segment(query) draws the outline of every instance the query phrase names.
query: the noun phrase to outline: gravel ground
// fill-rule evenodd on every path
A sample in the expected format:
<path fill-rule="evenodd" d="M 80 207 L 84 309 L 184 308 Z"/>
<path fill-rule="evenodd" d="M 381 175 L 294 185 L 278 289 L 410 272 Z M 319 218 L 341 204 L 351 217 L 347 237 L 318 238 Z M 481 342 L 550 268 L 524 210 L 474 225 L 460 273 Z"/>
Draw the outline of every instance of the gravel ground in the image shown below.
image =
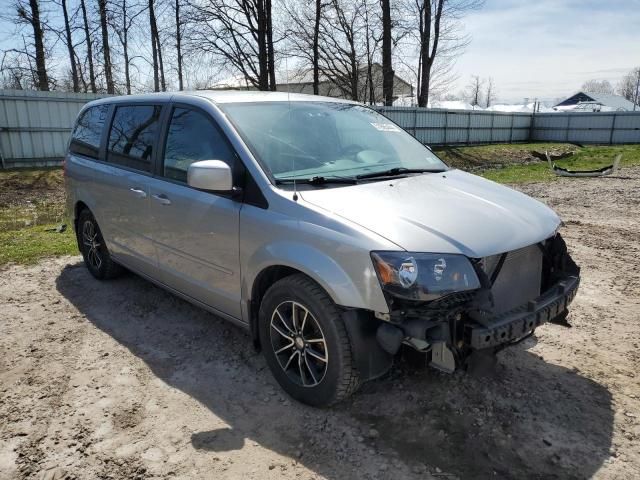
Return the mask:
<path fill-rule="evenodd" d="M 105 284 L 92 279 L 77 256 L 46 260 L 32 267 L 12 266 L 0 271 L 0 478 L 88 479 L 169 478 L 341 479 L 358 478 L 640 478 L 640 328 L 640 169 L 625 169 L 616 178 L 570 179 L 518 187 L 557 208 L 566 222 L 564 235 L 583 272 L 583 282 L 568 319 L 574 328 L 546 325 L 532 338 L 485 361 L 471 372 L 446 375 L 419 366 L 406 359 L 398 362 L 386 377 L 366 385 L 353 398 L 329 410 L 312 409 L 290 400 L 278 389 L 261 356 L 253 351 L 246 333 L 172 296 L 131 274 Z"/>

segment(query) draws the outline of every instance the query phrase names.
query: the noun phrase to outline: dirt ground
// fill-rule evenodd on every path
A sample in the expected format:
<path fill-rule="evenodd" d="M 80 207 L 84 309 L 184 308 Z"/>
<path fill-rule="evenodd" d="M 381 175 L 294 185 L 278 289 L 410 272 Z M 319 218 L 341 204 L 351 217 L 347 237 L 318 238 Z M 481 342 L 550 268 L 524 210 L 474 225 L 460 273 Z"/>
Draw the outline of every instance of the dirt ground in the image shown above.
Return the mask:
<path fill-rule="evenodd" d="M 353 398 L 329 410 L 311 409 L 287 398 L 275 384 L 261 356 L 253 351 L 248 336 L 242 331 L 174 297 L 131 274 L 105 284 L 92 279 L 77 257 L 50 259 L 30 267 L 12 266 L 0 270 L 0 478 L 92 479 L 151 478 L 271 479 L 524 478 L 640 478 L 640 169 L 623 169 L 616 178 L 576 179 L 518 187 L 555 207 L 565 219 L 564 236 L 583 273 L 582 285 L 568 318 L 573 327 L 541 326 L 535 338 L 499 353 L 495 362 L 470 373 L 443 374 L 400 360 L 386 377 L 365 385 Z"/>

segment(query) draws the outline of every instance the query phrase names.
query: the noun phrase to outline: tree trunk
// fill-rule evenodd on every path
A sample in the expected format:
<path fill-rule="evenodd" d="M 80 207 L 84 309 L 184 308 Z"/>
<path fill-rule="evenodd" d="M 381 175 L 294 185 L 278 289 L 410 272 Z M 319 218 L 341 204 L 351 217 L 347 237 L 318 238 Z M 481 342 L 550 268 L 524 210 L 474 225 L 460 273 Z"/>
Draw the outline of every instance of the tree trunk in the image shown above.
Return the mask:
<path fill-rule="evenodd" d="M 420 20 L 422 28 L 420 39 L 421 76 L 421 81 L 420 90 L 418 98 L 418 105 L 422 107 L 427 107 L 429 98 L 431 71 L 438 49 L 440 33 L 440 24 L 444 6 L 445 0 L 424 0 L 423 7 L 424 18 Z M 432 27 L 433 29 L 433 39 L 432 36 Z M 433 9 L 435 5 L 435 12 Z"/>
<path fill-rule="evenodd" d="M 362 99 L 366 102 L 368 96 L 368 103 L 372 106 L 375 102 L 375 87 L 373 83 L 372 64 L 372 55 L 370 43 L 371 35 L 369 25 L 368 9 L 366 8 L 364 12 L 365 25 L 366 31 L 366 45 L 367 67 L 367 77 L 365 97 Z"/>
<path fill-rule="evenodd" d="M 178 78 L 179 90 L 182 91 L 183 89 L 183 83 L 182 62 L 181 39 L 180 16 L 180 0 L 175 0 L 175 8 L 176 30 L 176 38 L 177 60 Z"/>
<path fill-rule="evenodd" d="M 319 95 L 319 35 L 320 23 L 322 11 L 322 0 L 316 0 L 315 9 L 315 20 L 313 38 L 313 91 L 314 95 Z"/>
<path fill-rule="evenodd" d="M 166 85 L 164 67 L 162 55 L 162 49 L 157 28 L 156 29 L 156 41 L 157 47 L 158 59 L 160 74 L 160 78 L 161 88 L 163 92 L 166 91 Z"/>
<path fill-rule="evenodd" d="M 44 35 L 40 19 L 38 0 L 30 0 L 31 17 L 30 22 L 32 26 L 34 34 L 35 54 L 36 65 L 37 85 L 38 89 L 44 91 L 49 91 L 49 81 L 46 66 L 44 46 Z"/>
<path fill-rule="evenodd" d="M 421 81 L 420 90 L 418 96 L 418 107 L 427 107 L 428 103 L 430 78 L 430 60 L 429 56 L 431 35 L 431 0 L 424 0 L 423 19 L 421 20 L 423 28 L 421 33 L 420 44 L 421 73 L 420 71 Z"/>
<path fill-rule="evenodd" d="M 264 91 L 269 90 L 269 82 L 268 65 L 269 61 L 268 57 L 267 40 L 267 25 L 266 10 L 265 6 L 266 2 L 262 0 L 257 1 L 257 30 L 258 52 L 258 62 L 259 66 L 258 79 L 258 89 Z"/>
<path fill-rule="evenodd" d="M 265 0 L 266 32 L 268 63 L 268 67 L 270 90 L 275 91 L 276 89 L 275 64 L 273 40 L 272 11 L 272 4 L 271 0 Z"/>
<path fill-rule="evenodd" d="M 152 51 L 153 63 L 154 85 L 154 91 L 159 93 L 160 89 L 159 79 L 158 60 L 158 54 L 156 46 L 157 28 L 155 19 L 154 6 L 154 0 L 148 0 L 149 12 L 149 16 L 151 35 Z"/>
<path fill-rule="evenodd" d="M 108 34 L 107 17 L 106 4 L 107 0 L 98 0 L 100 19 L 102 39 L 104 60 L 105 77 L 107 88 L 107 93 L 111 94 L 115 93 L 114 83 L 112 73 L 112 68 L 109 43 Z"/>
<path fill-rule="evenodd" d="M 351 47 L 350 61 L 351 69 L 351 90 L 352 100 L 357 101 L 359 100 L 359 94 L 358 90 L 359 84 L 359 71 L 357 62 L 356 57 L 356 53 L 352 42 Z"/>
<path fill-rule="evenodd" d="M 129 96 L 131 93 L 130 68 L 129 62 L 130 64 L 128 49 L 128 32 L 130 26 L 127 21 L 127 0 L 122 0 L 121 7 L 122 15 L 122 19 L 123 25 L 121 35 L 119 35 L 123 50 L 124 63 L 125 81 L 125 86 L 126 92 Z"/>
<path fill-rule="evenodd" d="M 155 91 L 159 91 L 160 87 L 162 91 L 166 91 L 166 86 L 164 68 L 162 54 L 162 49 L 160 41 L 159 34 L 153 1 L 155 0 L 149 0 L 149 7 L 151 27 L 152 41 L 154 45 L 153 51 L 154 59 L 154 83 Z M 156 76 L 159 70 L 159 86 L 157 85 Z"/>
<path fill-rule="evenodd" d="M 73 52 L 75 53 L 75 59 L 77 67 L 78 73 L 79 82 L 83 83 L 82 84 L 82 92 L 87 93 L 89 89 L 89 87 L 86 81 L 84 72 L 83 72 L 82 68 L 83 68 L 79 58 L 78 59 L 77 53 Z"/>
<path fill-rule="evenodd" d="M 73 92 L 79 92 L 79 82 L 72 39 L 71 30 L 69 22 L 69 18 L 67 9 L 66 0 L 61 0 L 61 4 L 63 12 L 64 21 L 65 27 L 65 33 L 67 46 L 71 68 L 72 79 L 73 87 Z"/>
<path fill-rule="evenodd" d="M 393 105 L 394 87 L 394 72 L 392 64 L 392 29 L 390 5 L 390 0 L 381 0 L 382 14 L 382 61 L 383 83 L 383 89 L 384 105 L 389 106 Z"/>
<path fill-rule="evenodd" d="M 92 43 L 91 41 L 89 25 L 86 7 L 85 0 L 80 0 L 81 10 L 82 8 L 83 20 L 84 26 L 85 38 L 87 45 L 87 58 L 89 66 L 89 77 L 91 90 L 93 93 L 97 93 L 97 89 L 95 79 L 95 73 L 93 60 Z"/>

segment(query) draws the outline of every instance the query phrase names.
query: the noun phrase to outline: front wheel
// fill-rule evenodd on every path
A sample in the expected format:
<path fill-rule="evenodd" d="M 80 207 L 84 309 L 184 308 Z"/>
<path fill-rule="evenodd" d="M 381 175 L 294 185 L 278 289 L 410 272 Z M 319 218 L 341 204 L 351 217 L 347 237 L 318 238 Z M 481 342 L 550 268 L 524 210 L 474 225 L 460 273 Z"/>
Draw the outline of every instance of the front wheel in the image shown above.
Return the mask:
<path fill-rule="evenodd" d="M 298 274 L 283 278 L 268 289 L 261 304 L 259 314 L 259 328 L 261 345 L 268 364 L 277 381 L 286 392 L 294 398 L 304 403 L 315 406 L 328 406 L 346 398 L 358 388 L 358 376 L 353 361 L 352 348 L 339 310 L 323 289 L 305 275 Z"/>

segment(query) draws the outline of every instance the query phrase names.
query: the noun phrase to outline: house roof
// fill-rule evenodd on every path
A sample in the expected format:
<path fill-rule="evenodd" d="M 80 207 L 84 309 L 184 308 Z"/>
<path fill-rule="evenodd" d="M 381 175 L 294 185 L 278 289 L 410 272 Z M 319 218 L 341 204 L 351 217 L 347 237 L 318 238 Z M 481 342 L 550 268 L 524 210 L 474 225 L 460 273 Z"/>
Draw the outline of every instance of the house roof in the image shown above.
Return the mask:
<path fill-rule="evenodd" d="M 633 110 L 634 103 L 619 95 L 594 93 L 585 92 L 586 95 L 590 97 L 595 101 L 609 107 L 613 108 L 617 110 Z"/>
<path fill-rule="evenodd" d="M 555 107 L 568 105 L 572 105 L 572 103 L 567 101 L 579 96 L 588 97 L 594 102 L 595 102 L 616 111 L 633 111 L 634 103 L 619 95 L 598 93 L 582 91 L 579 91 L 562 101 L 558 103 Z"/>

